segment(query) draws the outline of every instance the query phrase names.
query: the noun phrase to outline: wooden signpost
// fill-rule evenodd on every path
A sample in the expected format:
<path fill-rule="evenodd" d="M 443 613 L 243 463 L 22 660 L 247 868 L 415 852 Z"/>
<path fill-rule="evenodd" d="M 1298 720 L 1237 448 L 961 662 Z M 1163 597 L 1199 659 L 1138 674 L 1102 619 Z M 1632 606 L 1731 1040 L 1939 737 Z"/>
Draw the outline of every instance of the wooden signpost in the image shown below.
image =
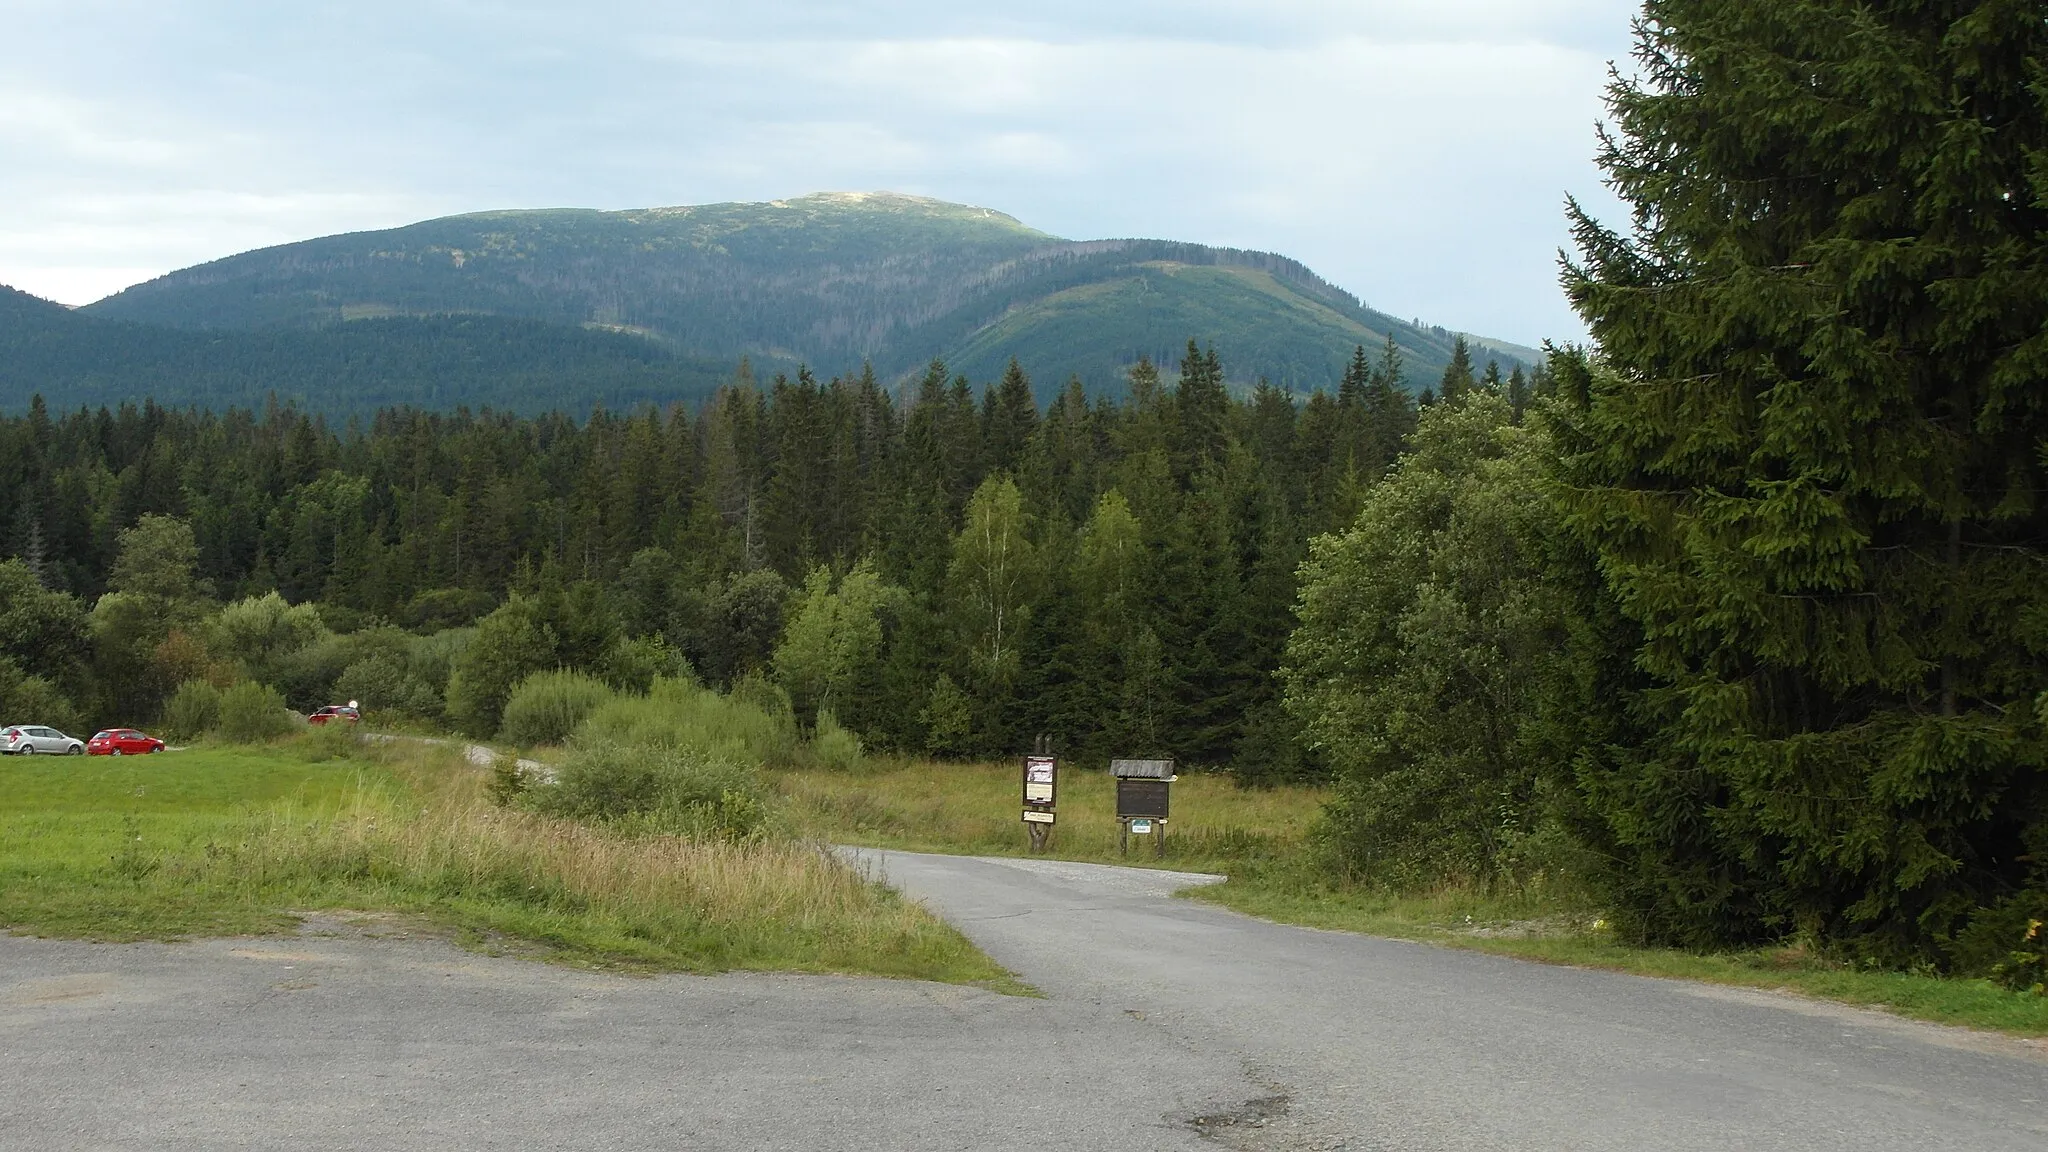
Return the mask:
<path fill-rule="evenodd" d="M 1023 757 L 1022 789 L 1023 821 L 1026 827 L 1032 852 L 1044 852 L 1051 826 L 1056 822 L 1057 760 L 1051 753 L 1051 739 L 1041 734 L 1035 741 L 1033 754 Z"/>
<path fill-rule="evenodd" d="M 1176 778 L 1174 760 L 1150 760 L 1119 759 L 1111 761 L 1111 772 L 1116 778 L 1116 813 L 1119 826 L 1119 851 L 1127 855 L 1130 836 L 1135 835 L 1152 835 L 1155 857 L 1163 857 L 1166 824 L 1170 813 L 1170 785 Z"/>

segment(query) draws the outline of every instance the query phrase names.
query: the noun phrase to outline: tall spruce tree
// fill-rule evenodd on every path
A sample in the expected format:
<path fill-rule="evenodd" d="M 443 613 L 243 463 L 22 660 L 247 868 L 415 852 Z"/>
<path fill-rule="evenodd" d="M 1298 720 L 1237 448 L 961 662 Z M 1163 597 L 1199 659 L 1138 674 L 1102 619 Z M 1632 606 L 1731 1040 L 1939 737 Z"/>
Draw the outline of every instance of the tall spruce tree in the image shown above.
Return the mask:
<path fill-rule="evenodd" d="M 2048 88 L 2048 23 L 2038 0 L 1648 0 L 1638 34 L 1639 79 L 1617 79 L 1608 93 L 1615 122 L 1600 161 L 1635 217 L 1629 235 L 1606 229 L 1572 206 L 1579 255 L 1565 282 L 1599 349 L 1592 373 L 1560 387 L 1581 404 L 1566 501 L 1620 608 L 1643 629 L 1638 664 L 1655 682 L 1632 702 L 1650 730 L 1586 783 L 1617 861 L 1618 891 L 1638 935 L 1701 944 L 1802 930 L 1882 959 L 1941 958 L 1965 922 L 2021 900 L 2048 901 L 2048 695 L 2048 474 Z"/>
<path fill-rule="evenodd" d="M 1461 334 L 1455 338 L 1451 357 L 1441 374 L 1437 396 L 1447 402 L 1460 400 L 1472 391 L 1477 383 L 1469 347 L 1465 337 Z"/>

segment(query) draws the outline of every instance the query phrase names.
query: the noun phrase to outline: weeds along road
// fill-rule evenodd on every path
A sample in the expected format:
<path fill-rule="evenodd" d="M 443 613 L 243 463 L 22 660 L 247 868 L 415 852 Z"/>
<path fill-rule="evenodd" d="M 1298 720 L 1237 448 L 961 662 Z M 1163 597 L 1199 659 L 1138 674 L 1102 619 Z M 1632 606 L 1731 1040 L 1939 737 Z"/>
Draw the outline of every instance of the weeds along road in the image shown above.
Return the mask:
<path fill-rule="evenodd" d="M 2048 1150 L 2048 1049 L 1770 994 L 1544 965 L 1420 945 L 1271 924 L 1167 894 L 1203 878 L 1056 861 L 964 858 L 848 849 L 847 857 L 940 912 L 1054 1001 L 1140 1022 L 1184 1050 L 1238 1059 L 1269 1097 L 1217 1135 L 1230 1146 L 1279 1149 L 1470 1150 L 1892 1152 Z"/>

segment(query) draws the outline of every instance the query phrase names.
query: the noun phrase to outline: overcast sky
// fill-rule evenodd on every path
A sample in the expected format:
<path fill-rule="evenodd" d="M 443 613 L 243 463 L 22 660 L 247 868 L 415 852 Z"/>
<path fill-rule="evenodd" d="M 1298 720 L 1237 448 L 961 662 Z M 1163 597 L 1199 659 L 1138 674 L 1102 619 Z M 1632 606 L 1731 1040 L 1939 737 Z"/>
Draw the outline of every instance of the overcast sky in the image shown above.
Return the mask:
<path fill-rule="evenodd" d="M 1633 4 L 1615 0 L 798 0 L 579 0 L 293 0 L 0 0 L 0 282 L 76 305 L 178 267 L 268 244 L 488 208 L 576 206 L 614 208 L 780 198 L 821 190 L 896 190 L 995 208 L 1067 238 L 1156 237 L 1285 252 L 1386 312 L 1527 343 L 1581 331 L 1555 285 L 1567 192 L 1612 212 L 1591 161 L 1607 62 L 1626 57 Z"/>

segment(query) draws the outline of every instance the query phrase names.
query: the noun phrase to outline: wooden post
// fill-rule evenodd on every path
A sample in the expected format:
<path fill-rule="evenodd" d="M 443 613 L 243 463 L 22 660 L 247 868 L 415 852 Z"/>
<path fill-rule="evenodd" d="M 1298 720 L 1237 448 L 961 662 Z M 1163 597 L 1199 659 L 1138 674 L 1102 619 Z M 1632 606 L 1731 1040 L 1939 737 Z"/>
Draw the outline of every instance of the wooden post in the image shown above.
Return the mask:
<path fill-rule="evenodd" d="M 1046 852 L 1051 823 L 1030 821 L 1028 811 L 1026 826 L 1030 851 L 1036 855 Z M 1052 753 L 1052 741 L 1048 734 L 1040 734 L 1034 739 L 1033 757 L 1050 757 Z M 1026 770 L 1026 803 L 1031 804 L 1040 803 L 1031 799 L 1029 794 L 1030 786 L 1028 778 L 1031 767 L 1027 759 Z M 1048 817 L 1051 805 L 1046 804 Z"/>

